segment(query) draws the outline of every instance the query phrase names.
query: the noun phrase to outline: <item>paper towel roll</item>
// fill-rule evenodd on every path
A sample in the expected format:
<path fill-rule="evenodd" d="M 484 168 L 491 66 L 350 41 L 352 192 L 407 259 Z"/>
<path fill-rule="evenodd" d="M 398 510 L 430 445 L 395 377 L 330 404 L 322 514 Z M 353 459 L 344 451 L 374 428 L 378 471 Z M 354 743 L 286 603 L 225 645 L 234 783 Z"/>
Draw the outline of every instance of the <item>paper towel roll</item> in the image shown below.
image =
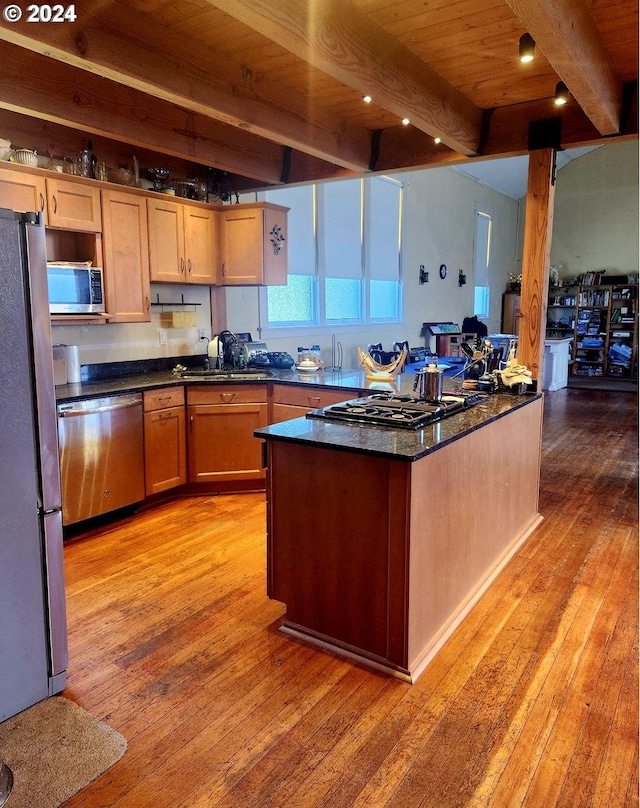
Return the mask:
<path fill-rule="evenodd" d="M 67 383 L 72 384 L 81 382 L 81 369 L 79 353 L 79 346 L 75 345 L 67 345 Z"/>

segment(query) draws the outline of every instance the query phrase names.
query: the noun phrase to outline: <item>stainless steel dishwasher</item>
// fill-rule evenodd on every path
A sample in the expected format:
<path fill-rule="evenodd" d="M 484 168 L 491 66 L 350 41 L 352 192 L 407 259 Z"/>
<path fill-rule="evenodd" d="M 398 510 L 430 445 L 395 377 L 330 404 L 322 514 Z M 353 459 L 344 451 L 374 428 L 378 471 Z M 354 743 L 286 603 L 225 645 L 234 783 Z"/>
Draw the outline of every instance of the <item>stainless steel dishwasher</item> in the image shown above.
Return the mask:
<path fill-rule="evenodd" d="M 142 394 L 135 393 L 63 403 L 57 406 L 62 495 L 63 524 L 68 525 L 141 501 L 144 497 L 143 425 Z"/>

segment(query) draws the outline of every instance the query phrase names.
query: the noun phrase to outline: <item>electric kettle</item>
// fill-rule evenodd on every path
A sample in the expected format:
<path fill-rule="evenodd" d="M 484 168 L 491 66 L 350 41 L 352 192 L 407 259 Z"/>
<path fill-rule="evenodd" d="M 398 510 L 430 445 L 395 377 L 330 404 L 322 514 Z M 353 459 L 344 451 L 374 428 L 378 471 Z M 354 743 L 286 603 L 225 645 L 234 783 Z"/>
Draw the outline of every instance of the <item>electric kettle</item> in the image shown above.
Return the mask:
<path fill-rule="evenodd" d="M 223 342 L 217 334 L 209 341 L 207 353 L 210 365 L 215 369 L 219 369 L 223 367 L 223 349 L 224 347 Z"/>

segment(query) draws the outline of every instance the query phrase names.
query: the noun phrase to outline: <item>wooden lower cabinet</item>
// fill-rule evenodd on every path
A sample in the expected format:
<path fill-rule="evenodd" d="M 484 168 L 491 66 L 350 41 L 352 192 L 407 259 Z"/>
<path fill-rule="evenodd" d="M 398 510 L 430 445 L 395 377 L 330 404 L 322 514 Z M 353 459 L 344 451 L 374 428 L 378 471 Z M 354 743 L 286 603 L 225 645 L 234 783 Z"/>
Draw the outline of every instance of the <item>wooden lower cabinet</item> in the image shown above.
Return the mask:
<path fill-rule="evenodd" d="M 304 416 L 308 411 L 354 398 L 360 394 L 356 391 L 343 390 L 330 390 L 319 388 L 277 384 L 273 384 L 271 399 L 270 423 L 277 423 Z"/>
<path fill-rule="evenodd" d="M 158 494 L 187 482 L 185 411 L 183 387 L 170 387 L 144 392 L 144 442 L 145 464 L 145 496 Z"/>
<path fill-rule="evenodd" d="M 189 458 L 189 483 L 243 480 L 264 480 L 265 472 L 262 466 L 262 441 L 253 436 L 254 430 L 268 425 L 267 389 L 265 385 L 217 385 L 189 387 L 187 394 Z"/>

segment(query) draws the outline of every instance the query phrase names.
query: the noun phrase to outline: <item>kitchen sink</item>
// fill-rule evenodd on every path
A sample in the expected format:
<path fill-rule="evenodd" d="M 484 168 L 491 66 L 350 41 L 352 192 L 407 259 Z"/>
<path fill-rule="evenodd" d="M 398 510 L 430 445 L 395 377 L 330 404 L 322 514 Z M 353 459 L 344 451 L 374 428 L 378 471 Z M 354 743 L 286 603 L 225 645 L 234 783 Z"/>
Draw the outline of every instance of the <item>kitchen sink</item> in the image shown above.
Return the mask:
<path fill-rule="evenodd" d="M 210 369 L 206 370 L 202 369 L 188 369 L 180 372 L 181 378 L 190 379 L 196 379 L 206 381 L 220 381 L 241 379 L 246 380 L 264 380 L 270 378 L 272 374 L 267 370 L 248 369 Z"/>

